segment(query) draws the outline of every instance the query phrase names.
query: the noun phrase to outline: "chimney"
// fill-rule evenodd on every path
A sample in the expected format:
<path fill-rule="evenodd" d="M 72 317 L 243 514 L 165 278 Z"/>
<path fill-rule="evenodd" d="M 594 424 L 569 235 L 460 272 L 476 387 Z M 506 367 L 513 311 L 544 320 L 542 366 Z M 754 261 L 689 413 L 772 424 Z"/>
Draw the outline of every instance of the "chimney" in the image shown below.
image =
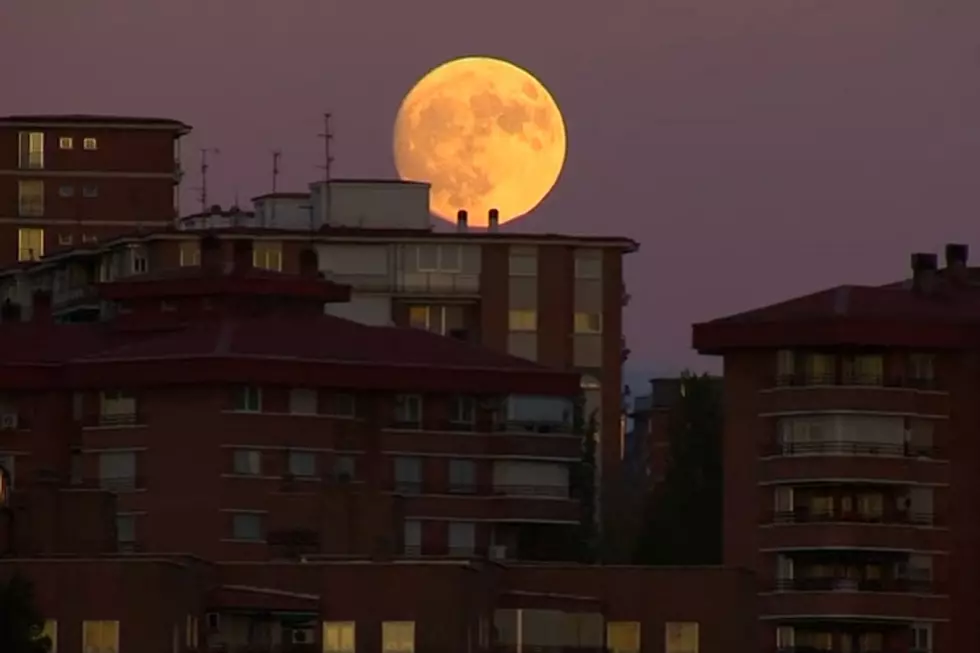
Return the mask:
<path fill-rule="evenodd" d="M 203 237 L 200 241 L 200 261 L 202 269 L 209 274 L 221 274 L 223 267 L 223 260 L 222 243 L 216 236 L 210 234 Z"/>
<path fill-rule="evenodd" d="M 466 210 L 459 210 L 457 214 L 457 230 L 460 232 L 466 232 L 468 228 L 468 214 Z"/>
<path fill-rule="evenodd" d="M 488 231 L 494 232 L 498 230 L 499 224 L 499 212 L 497 208 L 493 208 L 489 210 L 488 217 Z"/>
<path fill-rule="evenodd" d="M 31 322 L 51 322 L 52 299 L 51 292 L 44 290 L 38 290 L 33 293 L 32 310 Z"/>
<path fill-rule="evenodd" d="M 967 270 L 968 254 L 969 249 L 967 244 L 960 244 L 950 243 L 945 246 L 945 259 L 947 272 L 953 281 L 962 282 L 967 281 L 968 274 Z"/>
<path fill-rule="evenodd" d="M 926 294 L 930 293 L 933 289 L 938 264 L 936 255 L 931 253 L 913 253 L 911 256 L 911 264 L 913 273 L 912 286 L 914 291 Z"/>
<path fill-rule="evenodd" d="M 299 268 L 300 276 L 307 277 L 316 278 L 320 276 L 318 253 L 314 248 L 310 247 L 302 250 L 299 255 Z"/>
<path fill-rule="evenodd" d="M 253 265 L 253 243 L 251 239 L 238 239 L 233 241 L 233 268 L 236 273 L 245 273 L 252 269 Z"/>

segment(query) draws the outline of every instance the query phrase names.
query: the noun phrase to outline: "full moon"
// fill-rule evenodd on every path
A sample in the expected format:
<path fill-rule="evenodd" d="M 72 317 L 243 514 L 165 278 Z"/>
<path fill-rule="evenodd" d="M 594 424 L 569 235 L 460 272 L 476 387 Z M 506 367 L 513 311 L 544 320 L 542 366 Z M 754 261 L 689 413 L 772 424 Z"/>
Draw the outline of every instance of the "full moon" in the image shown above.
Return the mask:
<path fill-rule="evenodd" d="M 533 210 L 549 193 L 559 178 L 566 154 L 566 130 L 559 107 L 544 85 L 526 70 L 503 60 L 481 57 L 467 57 L 445 63 L 428 72 L 410 91 L 399 108 L 394 127 L 394 160 L 401 180 L 425 181 L 431 183 L 430 206 L 433 213 L 446 220 L 455 221 L 458 210 L 468 210 L 469 225 L 487 226 L 489 209 L 498 209 L 500 224 L 515 219 Z"/>

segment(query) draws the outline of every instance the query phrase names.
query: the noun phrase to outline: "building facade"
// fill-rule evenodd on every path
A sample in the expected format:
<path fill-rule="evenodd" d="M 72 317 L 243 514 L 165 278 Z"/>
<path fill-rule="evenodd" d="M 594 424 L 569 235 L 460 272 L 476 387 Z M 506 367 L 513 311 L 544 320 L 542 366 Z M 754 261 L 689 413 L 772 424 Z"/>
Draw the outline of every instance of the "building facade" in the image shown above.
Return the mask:
<path fill-rule="evenodd" d="M 911 280 L 882 287 L 844 286 L 695 326 L 694 343 L 699 352 L 724 356 L 725 445 L 725 564 L 754 569 L 759 573 L 761 613 L 770 650 L 906 651 L 944 653 L 969 647 L 980 635 L 974 613 L 978 600 L 980 564 L 975 545 L 976 520 L 971 509 L 980 455 L 971 435 L 979 425 L 974 396 L 978 377 L 978 345 L 974 334 L 980 321 L 980 291 L 963 245 L 948 245 L 945 268 L 939 270 L 935 254 L 914 254 Z"/>
<path fill-rule="evenodd" d="M 109 116 L 61 115 L 57 116 L 0 116 L 0 265 L 37 260 L 49 253 L 137 230 L 169 227 L 176 217 L 176 189 L 181 177 L 179 141 L 191 128 L 175 120 Z"/>

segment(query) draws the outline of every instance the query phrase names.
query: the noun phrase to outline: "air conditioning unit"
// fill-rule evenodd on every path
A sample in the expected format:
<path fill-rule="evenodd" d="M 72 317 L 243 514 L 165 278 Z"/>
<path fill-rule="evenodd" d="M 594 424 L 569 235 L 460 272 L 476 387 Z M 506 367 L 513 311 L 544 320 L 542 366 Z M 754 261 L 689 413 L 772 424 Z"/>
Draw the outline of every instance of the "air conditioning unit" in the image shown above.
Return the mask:
<path fill-rule="evenodd" d="M 209 612 L 211 613 L 206 613 L 205 618 L 206 626 L 208 630 L 214 632 L 220 630 L 220 614 L 216 612 Z"/>
<path fill-rule="evenodd" d="M 491 545 L 489 548 L 489 558 L 492 560 L 505 560 L 507 551 L 506 550 L 506 546 L 502 545 Z"/>
<path fill-rule="evenodd" d="M 5 413 L 0 416 L 0 430 L 16 430 L 18 427 L 18 415 L 15 413 Z"/>
<path fill-rule="evenodd" d="M 310 644 L 314 643 L 314 634 L 313 629 L 292 629 L 290 640 L 292 644 Z"/>

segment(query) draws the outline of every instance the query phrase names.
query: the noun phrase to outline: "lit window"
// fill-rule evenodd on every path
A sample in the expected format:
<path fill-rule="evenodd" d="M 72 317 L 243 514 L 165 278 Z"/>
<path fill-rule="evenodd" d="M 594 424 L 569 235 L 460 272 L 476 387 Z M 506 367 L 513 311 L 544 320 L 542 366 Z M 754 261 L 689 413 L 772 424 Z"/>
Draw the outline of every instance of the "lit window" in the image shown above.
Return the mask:
<path fill-rule="evenodd" d="M 386 621 L 382 623 L 382 649 L 383 653 L 414 653 L 415 645 L 415 623 L 412 621 Z"/>
<path fill-rule="evenodd" d="M 45 639 L 49 642 L 48 653 L 57 653 L 58 647 L 58 624 L 56 620 L 49 620 L 51 619 L 45 621 L 44 626 L 38 638 L 42 641 Z"/>
<path fill-rule="evenodd" d="M 259 241 L 254 243 L 253 248 L 253 267 L 271 271 L 282 271 L 282 247 L 281 243 L 275 242 L 265 242 Z"/>
<path fill-rule="evenodd" d="M 44 146 L 45 136 L 43 132 L 20 132 L 18 141 L 19 157 L 19 169 L 31 169 L 35 170 L 44 168 Z"/>
<path fill-rule="evenodd" d="M 18 182 L 18 212 L 21 217 L 43 217 L 45 206 L 45 191 L 44 182 L 40 180 L 22 180 Z"/>
<path fill-rule="evenodd" d="M 262 515 L 257 513 L 237 513 L 232 516 L 232 538 L 236 540 L 249 541 L 262 541 Z"/>
<path fill-rule="evenodd" d="M 322 653 L 354 653 L 355 649 L 355 637 L 356 627 L 355 622 L 348 622 L 327 621 L 323 622 L 322 637 Z"/>
<path fill-rule="evenodd" d="M 250 412 L 261 412 L 262 408 L 262 394 L 260 388 L 253 386 L 243 386 L 236 389 L 233 406 L 235 411 Z"/>
<path fill-rule="evenodd" d="M 95 198 L 99 196 L 99 190 L 97 186 L 93 185 L 85 185 L 82 190 L 82 194 L 84 198 Z"/>
<path fill-rule="evenodd" d="M 119 620 L 105 621 L 83 621 L 83 653 L 119 653 Z"/>
<path fill-rule="evenodd" d="M 136 423 L 137 403 L 135 395 L 120 391 L 101 392 L 100 401 L 100 424 L 107 425 Z"/>
<path fill-rule="evenodd" d="M 825 354 L 813 353 L 806 356 L 805 360 L 806 380 L 809 385 L 822 385 L 831 384 L 835 381 L 836 367 L 836 359 L 833 355 Z"/>
<path fill-rule="evenodd" d="M 84 150 L 90 151 L 94 151 L 98 149 L 98 142 L 96 138 L 91 137 L 83 139 L 83 146 Z"/>
<path fill-rule="evenodd" d="M 607 623 L 606 636 L 606 647 L 610 653 L 639 653 L 640 649 L 640 643 L 641 627 L 639 622 L 618 622 L 612 621 Z"/>
<path fill-rule="evenodd" d="M 18 261 L 39 261 L 44 255 L 44 230 L 40 228 L 22 228 L 18 230 Z"/>
<path fill-rule="evenodd" d="M 427 330 L 429 327 L 430 310 L 428 306 L 411 306 L 409 309 L 409 326 L 420 329 Z"/>
<path fill-rule="evenodd" d="M 73 137 L 59 137 L 59 148 L 62 150 L 72 150 L 74 146 Z"/>
<path fill-rule="evenodd" d="M 9 489 L 14 487 L 15 483 L 15 456 L 12 454 L 0 454 L 0 468 L 5 474 L 7 484 L 5 488 Z"/>
<path fill-rule="evenodd" d="M 422 398 L 418 395 L 397 395 L 395 401 L 395 422 L 399 425 L 419 425 L 422 418 Z"/>
<path fill-rule="evenodd" d="M 315 389 L 301 388 L 293 388 L 290 390 L 289 411 L 292 414 L 307 415 L 314 415 L 318 413 L 318 394 Z"/>
<path fill-rule="evenodd" d="M 315 477 L 317 472 L 316 455 L 311 452 L 289 451 L 288 464 L 289 474 L 295 477 Z"/>
<path fill-rule="evenodd" d="M 184 241 L 180 243 L 179 250 L 179 263 L 181 267 L 200 266 L 200 242 L 196 240 L 191 241 Z"/>
<path fill-rule="evenodd" d="M 665 653 L 699 653 L 699 624 L 696 622 L 667 622 L 665 630 Z"/>
<path fill-rule="evenodd" d="M 602 332 L 602 315 L 599 313 L 585 313 L 577 312 L 574 316 L 574 327 L 575 333 L 582 334 L 597 334 Z"/>
<path fill-rule="evenodd" d="M 509 313 L 509 331 L 537 331 L 537 312 L 532 310 L 511 310 Z"/>
<path fill-rule="evenodd" d="M 262 459 L 261 451 L 255 450 L 235 450 L 233 456 L 233 469 L 235 474 L 255 476 L 261 475 Z"/>

